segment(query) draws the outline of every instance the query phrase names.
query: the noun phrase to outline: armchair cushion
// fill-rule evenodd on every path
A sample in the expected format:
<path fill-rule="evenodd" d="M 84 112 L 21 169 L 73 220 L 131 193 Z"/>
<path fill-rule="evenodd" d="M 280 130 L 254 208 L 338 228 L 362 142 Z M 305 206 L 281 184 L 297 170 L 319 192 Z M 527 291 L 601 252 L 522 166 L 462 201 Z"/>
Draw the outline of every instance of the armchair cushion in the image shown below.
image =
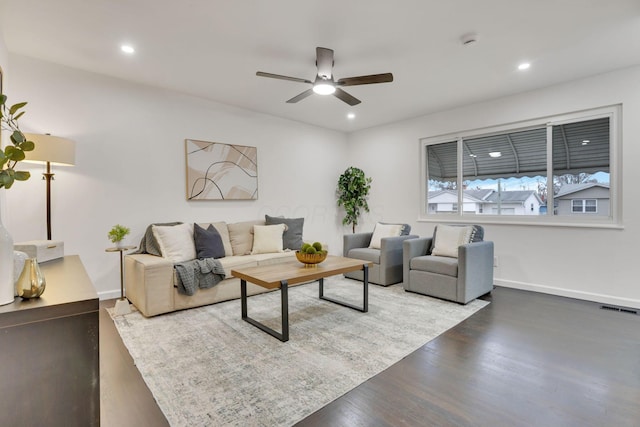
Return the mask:
<path fill-rule="evenodd" d="M 411 259 L 410 264 L 410 269 L 415 270 L 428 271 L 433 273 L 456 277 L 458 276 L 458 259 L 456 258 L 431 255 L 432 256 L 422 256 Z"/>
<path fill-rule="evenodd" d="M 401 235 L 402 229 L 403 228 L 402 224 L 387 224 L 377 223 L 374 228 L 373 234 L 368 248 L 375 249 L 381 249 L 381 239 L 388 237 L 395 237 Z"/>
<path fill-rule="evenodd" d="M 380 222 L 375 225 L 373 233 L 369 244 L 369 248 L 374 249 L 381 249 L 381 239 L 388 237 L 396 237 L 402 235 L 408 235 L 410 231 L 411 227 L 407 224 L 396 224 L 380 223 Z"/>
<path fill-rule="evenodd" d="M 458 247 L 465 244 L 469 243 L 473 232 L 473 226 L 455 226 L 437 225 L 434 235 L 434 247 L 432 251 L 432 255 L 458 258 Z"/>

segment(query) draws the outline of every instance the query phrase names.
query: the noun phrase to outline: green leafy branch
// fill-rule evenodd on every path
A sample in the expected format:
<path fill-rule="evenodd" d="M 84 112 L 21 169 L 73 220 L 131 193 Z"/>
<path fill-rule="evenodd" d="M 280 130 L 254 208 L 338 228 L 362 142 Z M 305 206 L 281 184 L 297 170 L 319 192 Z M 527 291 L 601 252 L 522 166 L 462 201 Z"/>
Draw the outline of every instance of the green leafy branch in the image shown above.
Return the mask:
<path fill-rule="evenodd" d="M 6 103 L 7 99 L 6 95 L 0 93 L 0 119 L 1 129 L 9 131 L 11 144 L 7 144 L 4 150 L 0 150 L 0 188 L 10 189 L 15 181 L 24 181 L 30 178 L 30 173 L 27 171 L 16 171 L 15 168 L 18 162 L 24 160 L 26 156 L 25 152 L 34 150 L 35 144 L 27 139 L 20 129 L 18 123 L 18 119 L 26 112 L 20 110 L 28 103 L 24 102 L 18 103 L 8 107 Z"/>
<path fill-rule="evenodd" d="M 350 167 L 339 177 L 338 186 L 338 198 L 337 202 L 338 206 L 344 206 L 346 215 L 341 222 L 345 225 L 352 224 L 352 232 L 355 233 L 355 226 L 358 225 L 358 220 L 362 210 L 369 213 L 369 208 L 367 199 L 371 185 L 372 179 L 365 176 L 365 174 L 360 168 Z"/>
<path fill-rule="evenodd" d="M 114 243 L 121 241 L 124 237 L 130 233 L 130 229 L 128 227 L 118 224 L 116 224 L 108 233 L 108 238 Z"/>

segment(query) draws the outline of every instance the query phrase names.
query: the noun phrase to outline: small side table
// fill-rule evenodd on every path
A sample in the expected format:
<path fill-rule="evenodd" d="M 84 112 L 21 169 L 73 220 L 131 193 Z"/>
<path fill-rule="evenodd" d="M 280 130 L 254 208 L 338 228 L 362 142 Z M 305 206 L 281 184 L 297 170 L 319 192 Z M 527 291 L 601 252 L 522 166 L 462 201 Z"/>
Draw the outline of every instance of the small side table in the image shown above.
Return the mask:
<path fill-rule="evenodd" d="M 120 247 L 111 247 L 104 250 L 107 252 L 120 252 L 120 272 L 121 292 L 121 296 L 116 302 L 114 309 L 114 315 L 122 315 L 127 314 L 131 312 L 130 306 L 128 301 L 125 297 L 124 288 L 124 276 L 123 257 L 123 253 L 126 251 L 131 250 L 136 248 L 136 246 L 124 246 Z"/>

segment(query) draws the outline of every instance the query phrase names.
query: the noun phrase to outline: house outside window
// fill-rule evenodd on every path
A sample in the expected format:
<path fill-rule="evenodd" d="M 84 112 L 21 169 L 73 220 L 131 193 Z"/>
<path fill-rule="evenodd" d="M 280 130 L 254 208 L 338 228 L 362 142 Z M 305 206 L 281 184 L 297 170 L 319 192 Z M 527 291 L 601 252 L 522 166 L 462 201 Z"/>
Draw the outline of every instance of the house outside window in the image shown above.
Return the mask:
<path fill-rule="evenodd" d="M 571 113 L 518 124 L 465 132 L 458 135 L 440 138 L 428 138 L 421 140 L 423 152 L 422 165 L 423 188 L 422 201 L 422 219 L 437 219 L 438 215 L 446 212 L 449 217 L 459 217 L 462 222 L 464 215 L 481 215 L 489 222 L 521 221 L 515 217 L 526 217 L 525 222 L 551 224 L 555 221 L 567 224 L 595 221 L 599 223 L 616 223 L 619 201 L 613 199 L 613 186 L 620 176 L 620 163 L 617 159 L 620 144 L 618 126 L 621 106 L 613 106 L 577 113 Z M 591 213 L 586 217 L 579 214 Z"/>

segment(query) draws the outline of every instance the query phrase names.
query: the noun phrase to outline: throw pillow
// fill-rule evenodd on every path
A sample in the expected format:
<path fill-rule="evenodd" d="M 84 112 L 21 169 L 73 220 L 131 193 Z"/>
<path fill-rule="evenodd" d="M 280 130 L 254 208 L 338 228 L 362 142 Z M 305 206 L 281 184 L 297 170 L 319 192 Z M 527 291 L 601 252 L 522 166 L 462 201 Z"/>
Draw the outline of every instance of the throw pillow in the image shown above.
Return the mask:
<path fill-rule="evenodd" d="M 304 218 L 295 218 L 273 217 L 265 214 L 265 225 L 284 224 L 288 227 L 285 231 L 283 237 L 283 245 L 284 249 L 299 250 L 303 243 L 303 232 Z"/>
<path fill-rule="evenodd" d="M 227 223 L 223 221 L 218 222 L 206 223 L 199 223 L 200 227 L 207 229 L 210 225 L 214 227 L 218 232 L 222 240 L 225 251 L 225 256 L 233 256 L 233 251 L 228 230 Z"/>
<path fill-rule="evenodd" d="M 228 228 L 233 255 L 247 255 L 251 253 L 254 238 L 253 233 L 253 225 L 264 225 L 264 221 L 260 220 L 255 220 L 253 221 L 248 221 L 229 224 L 227 226 Z"/>
<path fill-rule="evenodd" d="M 215 227 L 211 224 L 207 229 L 201 228 L 198 224 L 194 224 L 194 239 L 196 251 L 196 255 L 198 259 L 209 258 L 221 258 L 225 256 L 225 250 L 221 236 Z"/>
<path fill-rule="evenodd" d="M 370 243 L 369 248 L 374 249 L 381 249 L 381 239 L 387 237 L 391 237 L 400 236 L 404 227 L 404 224 L 389 224 L 377 223 L 374 229 L 372 237 Z"/>
<path fill-rule="evenodd" d="M 161 257 L 162 255 L 158 243 L 153 234 L 152 228 L 154 225 L 159 226 L 172 226 L 182 224 L 182 222 L 171 222 L 167 223 L 157 223 L 151 224 L 146 228 L 145 233 L 142 238 L 138 250 L 132 253 L 141 254 L 149 254 Z"/>
<path fill-rule="evenodd" d="M 436 225 L 434 247 L 432 251 L 432 255 L 458 258 L 458 246 L 469 243 L 473 230 L 473 226 L 454 226 Z"/>
<path fill-rule="evenodd" d="M 196 253 L 193 235 L 193 228 L 191 224 L 181 224 L 173 226 L 152 226 L 153 234 L 159 244 L 162 256 L 176 263 L 192 260 L 196 258 Z"/>
<path fill-rule="evenodd" d="M 286 224 L 278 224 L 274 225 L 266 225 L 262 226 L 258 225 L 254 225 L 254 235 L 253 248 L 250 254 L 274 253 L 279 252 L 283 252 L 283 234 L 286 228 Z"/>

